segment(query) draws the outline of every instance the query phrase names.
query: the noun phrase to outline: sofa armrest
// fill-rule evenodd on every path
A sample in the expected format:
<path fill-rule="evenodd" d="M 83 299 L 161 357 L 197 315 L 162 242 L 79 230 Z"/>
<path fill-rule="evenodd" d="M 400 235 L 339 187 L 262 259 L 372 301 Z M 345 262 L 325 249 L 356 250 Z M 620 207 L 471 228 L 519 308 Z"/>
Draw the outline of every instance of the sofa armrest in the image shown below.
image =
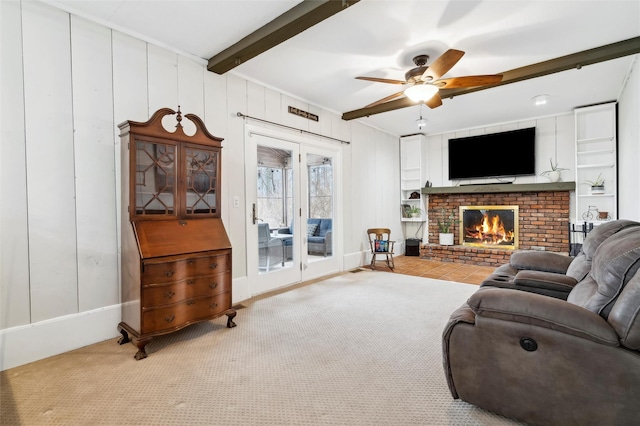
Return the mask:
<path fill-rule="evenodd" d="M 452 313 L 447 324 L 444 329 L 442 335 L 442 341 L 443 345 L 442 349 L 443 357 L 443 364 L 449 389 L 454 399 L 458 399 L 459 397 L 453 379 L 450 362 L 449 363 L 450 355 L 450 336 L 456 325 L 462 323 L 474 325 L 476 316 L 466 303 L 465 304 Z"/>
<path fill-rule="evenodd" d="M 329 248 L 332 248 L 332 231 L 330 230 L 325 233 L 324 250 L 324 254 L 326 257 L 329 252 Z"/>
<path fill-rule="evenodd" d="M 514 279 L 514 284 L 518 287 L 524 287 L 536 289 L 545 289 L 569 293 L 577 283 L 575 278 L 562 274 L 558 273 L 529 270 L 521 270 L 516 275 Z"/>
<path fill-rule="evenodd" d="M 522 250 L 512 253 L 509 263 L 515 268 L 519 270 L 534 270 L 546 272 L 560 273 L 565 274 L 573 258 L 553 252 L 530 250 Z"/>
<path fill-rule="evenodd" d="M 470 297 L 467 303 L 477 317 L 476 325 L 481 318 L 492 318 L 546 328 L 593 341 L 602 344 L 612 346 L 619 346 L 618 336 L 608 323 L 600 316 L 586 309 L 562 300 L 538 294 L 508 289 L 486 287 L 480 289 Z"/>

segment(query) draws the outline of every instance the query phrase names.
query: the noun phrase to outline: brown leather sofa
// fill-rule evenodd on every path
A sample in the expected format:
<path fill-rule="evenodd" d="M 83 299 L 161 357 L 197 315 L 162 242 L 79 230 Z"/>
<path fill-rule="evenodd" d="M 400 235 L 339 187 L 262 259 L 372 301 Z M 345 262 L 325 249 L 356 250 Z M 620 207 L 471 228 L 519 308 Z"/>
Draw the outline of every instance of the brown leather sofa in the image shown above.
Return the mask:
<path fill-rule="evenodd" d="M 640 420 L 640 228 L 636 221 L 614 221 L 608 230 L 619 228 L 598 242 L 595 237 L 607 233 L 605 227 L 595 234 L 583 251 L 590 252 L 589 245 L 598 243 L 589 260 L 590 270 L 571 288 L 566 300 L 537 293 L 529 288 L 521 292 L 516 284 L 499 286 L 483 285 L 464 305 L 453 313 L 443 333 L 443 360 L 446 377 L 452 396 L 505 416 L 532 424 L 549 425 L 636 425 Z M 568 268 L 577 260 L 570 260 Z"/>

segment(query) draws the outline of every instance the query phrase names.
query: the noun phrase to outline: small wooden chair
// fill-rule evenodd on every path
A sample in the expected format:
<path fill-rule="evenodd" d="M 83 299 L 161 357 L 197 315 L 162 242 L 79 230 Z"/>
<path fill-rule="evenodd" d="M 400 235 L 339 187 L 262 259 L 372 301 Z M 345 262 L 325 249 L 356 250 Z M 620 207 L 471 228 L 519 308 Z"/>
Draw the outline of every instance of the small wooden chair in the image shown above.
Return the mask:
<path fill-rule="evenodd" d="M 371 269 L 375 269 L 375 264 L 377 256 L 384 256 L 388 267 L 393 270 L 395 265 L 394 264 L 393 253 L 395 241 L 390 240 L 390 229 L 386 228 L 372 228 L 367 230 L 370 246 L 372 258 L 371 261 Z"/>

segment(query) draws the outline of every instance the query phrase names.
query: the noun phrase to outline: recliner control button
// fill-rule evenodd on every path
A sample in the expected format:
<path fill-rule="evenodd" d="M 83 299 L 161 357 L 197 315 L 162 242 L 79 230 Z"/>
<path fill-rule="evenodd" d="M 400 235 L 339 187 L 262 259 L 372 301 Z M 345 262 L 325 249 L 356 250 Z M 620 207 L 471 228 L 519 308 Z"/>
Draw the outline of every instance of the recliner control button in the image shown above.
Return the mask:
<path fill-rule="evenodd" d="M 520 339 L 520 344 L 523 349 L 530 352 L 535 351 L 537 348 L 537 343 L 534 339 L 526 337 L 524 337 Z"/>

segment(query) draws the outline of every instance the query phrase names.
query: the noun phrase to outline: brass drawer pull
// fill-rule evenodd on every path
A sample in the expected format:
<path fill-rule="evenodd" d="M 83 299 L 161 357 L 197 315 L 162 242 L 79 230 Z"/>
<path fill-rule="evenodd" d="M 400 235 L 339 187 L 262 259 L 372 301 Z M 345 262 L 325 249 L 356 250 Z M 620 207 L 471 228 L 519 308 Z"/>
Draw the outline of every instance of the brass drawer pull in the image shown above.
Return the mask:
<path fill-rule="evenodd" d="M 165 317 L 165 321 L 167 322 L 171 322 L 175 319 L 175 315 L 170 315 L 172 316 Z"/>
<path fill-rule="evenodd" d="M 195 280 L 193 279 L 188 279 L 187 282 L 188 285 L 193 285 L 195 282 Z"/>
<path fill-rule="evenodd" d="M 170 277 L 174 275 L 175 273 L 175 271 L 171 270 L 169 271 L 168 271 L 164 274 L 168 277 Z"/>
<path fill-rule="evenodd" d="M 176 293 L 172 291 L 168 291 L 165 293 L 165 297 L 168 298 L 172 298 L 175 294 Z"/>
<path fill-rule="evenodd" d="M 213 290 L 213 289 L 217 288 L 218 284 L 217 282 L 213 282 L 215 283 L 210 283 L 209 286 L 209 288 Z"/>
<path fill-rule="evenodd" d="M 195 260 L 194 259 L 190 259 L 187 261 L 188 265 L 191 265 L 195 263 Z"/>
<path fill-rule="evenodd" d="M 211 269 L 215 269 L 217 267 L 217 263 L 213 262 L 215 263 L 211 263 L 210 266 Z"/>
<path fill-rule="evenodd" d="M 218 304 L 214 302 L 215 303 L 211 303 L 210 306 L 211 309 L 214 309 L 218 307 Z"/>
<path fill-rule="evenodd" d="M 195 301 L 191 300 L 190 300 L 186 302 L 187 305 L 191 305 L 195 304 Z"/>

